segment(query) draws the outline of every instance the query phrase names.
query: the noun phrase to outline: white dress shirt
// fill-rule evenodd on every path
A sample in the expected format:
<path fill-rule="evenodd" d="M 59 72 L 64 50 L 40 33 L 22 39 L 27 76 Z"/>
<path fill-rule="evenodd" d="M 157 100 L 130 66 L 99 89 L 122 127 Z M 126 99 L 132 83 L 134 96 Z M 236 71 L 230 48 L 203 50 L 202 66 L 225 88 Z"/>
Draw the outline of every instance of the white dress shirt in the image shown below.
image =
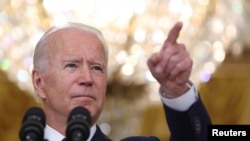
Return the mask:
<path fill-rule="evenodd" d="M 198 98 L 198 93 L 195 88 L 194 85 L 191 85 L 189 90 L 183 95 L 177 98 L 173 99 L 169 99 L 164 97 L 160 94 L 161 99 L 164 104 L 173 109 L 180 111 L 184 111 L 188 109 Z M 48 125 L 46 125 L 44 134 L 44 138 L 48 140 L 49 141 L 61 141 L 65 138 L 64 135 L 63 135 Z M 94 134 L 96 131 L 96 125 L 95 125 L 91 127 L 90 131 L 90 135 L 87 141 L 91 141 L 92 137 L 93 139 Z"/>
<path fill-rule="evenodd" d="M 46 126 L 44 132 L 44 139 L 48 140 L 49 141 L 61 141 L 66 137 L 60 133 L 48 125 L 46 123 Z M 96 131 L 96 125 L 93 125 L 90 129 L 90 134 L 88 139 L 87 140 L 87 141 L 91 141 L 92 137 L 93 139 L 94 134 Z"/>
<path fill-rule="evenodd" d="M 162 96 L 162 94 L 160 94 L 162 102 L 169 107 L 175 110 L 181 111 L 185 111 L 189 109 L 192 104 L 198 99 L 198 93 L 194 85 L 192 84 L 191 84 L 189 89 L 186 93 L 181 96 L 174 99 L 169 99 Z"/>

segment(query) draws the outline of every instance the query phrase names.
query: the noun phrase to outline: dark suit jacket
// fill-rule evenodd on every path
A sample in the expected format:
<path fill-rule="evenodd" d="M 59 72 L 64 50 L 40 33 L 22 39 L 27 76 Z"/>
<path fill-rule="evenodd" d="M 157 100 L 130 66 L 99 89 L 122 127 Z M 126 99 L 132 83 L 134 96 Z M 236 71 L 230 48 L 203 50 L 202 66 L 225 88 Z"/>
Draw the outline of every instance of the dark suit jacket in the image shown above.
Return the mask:
<path fill-rule="evenodd" d="M 190 108 L 188 111 L 182 112 L 176 111 L 168 107 L 163 104 L 167 122 L 169 129 L 171 133 L 170 141 L 207 141 L 208 137 L 208 128 L 207 126 L 212 123 L 211 122 L 210 118 L 201 100 L 200 98 L 199 100 L 194 103 Z M 151 136 L 131 136 L 133 137 L 129 137 L 122 139 L 120 140 L 122 141 L 160 141 L 157 137 Z M 93 141 L 112 141 L 108 137 L 103 134 L 98 126 L 97 125 L 97 130 L 92 140 Z"/>
<path fill-rule="evenodd" d="M 132 136 L 134 137 L 129 137 L 119 140 L 122 141 L 160 141 L 157 137 L 151 136 L 145 137 L 147 136 Z M 93 137 L 91 141 L 112 141 L 112 139 L 111 139 L 102 133 L 101 129 L 100 129 L 98 125 L 97 128 L 96 132 Z"/>

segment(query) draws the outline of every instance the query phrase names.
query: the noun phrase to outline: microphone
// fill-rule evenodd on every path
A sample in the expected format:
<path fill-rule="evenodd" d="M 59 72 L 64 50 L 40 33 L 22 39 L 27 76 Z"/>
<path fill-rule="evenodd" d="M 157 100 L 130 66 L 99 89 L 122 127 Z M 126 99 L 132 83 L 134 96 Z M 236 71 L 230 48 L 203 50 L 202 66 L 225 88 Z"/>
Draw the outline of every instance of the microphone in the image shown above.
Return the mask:
<path fill-rule="evenodd" d="M 91 124 L 90 114 L 88 110 L 84 108 L 79 106 L 80 107 L 76 107 L 70 112 L 67 123 L 68 122 L 66 130 L 66 140 L 69 141 L 84 141 L 88 139 L 90 132 L 90 122 Z"/>
<path fill-rule="evenodd" d="M 19 137 L 21 141 L 43 141 L 44 135 L 45 119 L 45 115 L 42 109 L 38 107 L 33 107 L 29 109 L 28 109 L 25 114 L 23 118 L 21 127 L 19 133 Z"/>

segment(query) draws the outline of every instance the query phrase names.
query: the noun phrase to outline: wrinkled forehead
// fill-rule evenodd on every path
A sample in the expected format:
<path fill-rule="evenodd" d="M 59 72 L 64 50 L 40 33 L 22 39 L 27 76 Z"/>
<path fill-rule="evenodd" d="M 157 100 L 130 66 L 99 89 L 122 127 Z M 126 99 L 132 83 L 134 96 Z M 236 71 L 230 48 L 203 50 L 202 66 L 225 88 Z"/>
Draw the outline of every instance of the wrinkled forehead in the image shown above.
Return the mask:
<path fill-rule="evenodd" d="M 95 50 L 95 52 L 99 52 L 105 56 L 105 50 L 103 45 L 99 38 L 94 34 L 90 32 L 76 29 L 74 28 L 65 28 L 56 31 L 48 35 L 46 40 L 47 40 L 48 49 L 54 53 L 58 52 L 58 48 L 59 49 L 63 51 L 71 51 L 75 49 L 86 48 L 88 49 L 84 51 L 88 51 Z"/>
<path fill-rule="evenodd" d="M 60 58 L 61 57 L 65 59 L 68 57 L 76 59 L 77 58 L 86 57 L 91 61 L 100 61 L 104 62 L 101 64 L 106 64 L 105 53 L 104 47 L 103 45 L 96 35 L 90 32 L 79 30 L 72 28 L 63 28 L 65 29 L 58 30 L 54 32 L 47 36 L 47 40 L 49 49 L 48 55 L 49 53 L 51 58 L 57 57 L 56 56 Z"/>
<path fill-rule="evenodd" d="M 52 27 L 46 32 L 45 33 L 41 38 L 37 45 L 37 46 L 46 40 L 46 39 L 49 35 L 54 34 L 54 33 L 59 31 L 68 29 L 69 30 L 74 30 L 86 32 L 94 34 L 99 39 L 102 44 L 102 45 L 104 48 L 106 59 L 107 61 L 108 57 L 108 47 L 101 31 L 94 27 L 80 23 L 72 23 L 71 22 L 58 26 L 54 26 Z"/>
<path fill-rule="evenodd" d="M 34 66 L 35 66 L 37 61 L 38 63 L 42 58 L 46 58 L 46 57 L 50 51 L 48 50 L 52 49 L 49 47 L 51 42 L 49 44 L 48 37 L 49 36 L 60 31 L 67 30 L 74 30 L 81 31 L 85 32 L 92 33 L 97 36 L 97 37 L 102 45 L 102 46 L 104 50 L 105 57 L 105 61 L 108 65 L 108 48 L 104 38 L 101 32 L 97 29 L 93 27 L 86 25 L 85 25 L 81 23 L 72 23 L 61 26 L 56 26 L 52 27 L 46 32 L 44 34 L 37 43 L 34 52 L 34 57 L 33 62 L 34 60 Z M 57 41 L 61 42 L 58 40 L 57 40 Z M 52 42 L 54 42 L 53 40 Z"/>

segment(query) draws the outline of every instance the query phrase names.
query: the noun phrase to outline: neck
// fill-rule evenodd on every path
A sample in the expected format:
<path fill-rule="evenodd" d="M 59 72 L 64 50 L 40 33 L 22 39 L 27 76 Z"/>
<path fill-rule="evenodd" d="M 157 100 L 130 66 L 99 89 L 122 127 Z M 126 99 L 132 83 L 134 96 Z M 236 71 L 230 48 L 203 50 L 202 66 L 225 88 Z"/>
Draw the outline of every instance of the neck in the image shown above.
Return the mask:
<path fill-rule="evenodd" d="M 65 135 L 67 124 L 67 118 L 64 118 L 68 116 L 63 115 L 58 114 L 60 113 L 53 114 L 55 113 L 54 111 L 50 111 L 45 108 L 46 118 L 46 123 L 51 127 L 56 130 L 63 135 Z"/>

